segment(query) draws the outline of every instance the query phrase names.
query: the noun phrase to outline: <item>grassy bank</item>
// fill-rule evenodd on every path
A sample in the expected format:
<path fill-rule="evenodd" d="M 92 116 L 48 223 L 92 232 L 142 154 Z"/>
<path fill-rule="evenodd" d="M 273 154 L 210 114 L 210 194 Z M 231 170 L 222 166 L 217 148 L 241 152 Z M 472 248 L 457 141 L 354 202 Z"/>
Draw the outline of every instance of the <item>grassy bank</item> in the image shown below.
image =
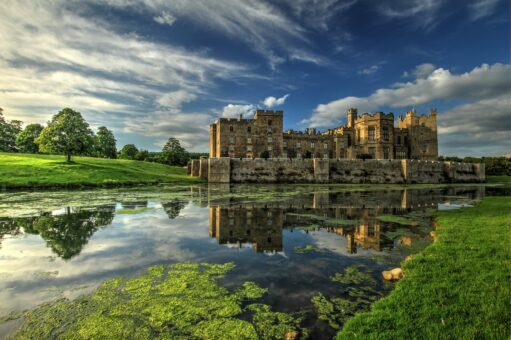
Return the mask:
<path fill-rule="evenodd" d="M 487 176 L 487 183 L 500 183 L 511 184 L 511 176 L 501 175 L 503 176 Z"/>
<path fill-rule="evenodd" d="M 370 312 L 359 314 L 347 322 L 344 328 L 338 335 L 338 339 L 366 338 L 377 339 L 432 338 L 469 339 L 480 338 L 509 339 L 511 332 L 511 284 L 510 238 L 511 234 L 511 197 L 487 197 L 475 207 L 437 213 L 438 232 L 438 240 L 404 265 L 405 277 L 397 283 L 394 291 L 387 297 L 375 303 Z"/>
<path fill-rule="evenodd" d="M 73 163 L 65 163 L 65 156 L 0 153 L 0 188 L 84 187 L 93 187 L 97 186 L 110 187 L 125 185 L 166 183 L 190 183 L 197 182 L 200 180 L 186 176 L 186 169 L 154 163 L 126 160 L 117 160 L 82 157 L 73 157 Z"/>

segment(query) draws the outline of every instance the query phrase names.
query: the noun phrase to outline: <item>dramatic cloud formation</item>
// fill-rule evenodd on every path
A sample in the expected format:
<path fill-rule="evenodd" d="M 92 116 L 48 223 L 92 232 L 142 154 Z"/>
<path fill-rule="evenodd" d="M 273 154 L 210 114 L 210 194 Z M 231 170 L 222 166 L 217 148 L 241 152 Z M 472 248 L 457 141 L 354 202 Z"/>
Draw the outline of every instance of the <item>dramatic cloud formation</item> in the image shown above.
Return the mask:
<path fill-rule="evenodd" d="M 399 108 L 430 103 L 441 100 L 463 99 L 468 100 L 479 100 L 492 98 L 506 94 L 511 94 L 511 65 L 497 64 L 491 65 L 484 64 L 469 72 L 458 75 L 454 75 L 448 70 L 441 68 L 436 69 L 426 78 L 419 78 L 411 82 L 393 84 L 392 88 L 379 89 L 367 97 L 347 97 L 324 104 L 318 105 L 311 117 L 303 122 L 314 127 L 324 127 L 331 126 L 339 121 L 350 107 L 356 107 L 362 112 L 375 110 L 384 107 L 392 107 Z"/>
<path fill-rule="evenodd" d="M 0 106 L 8 119 L 18 119 L 28 123 L 45 123 L 64 106 L 81 112 L 93 128 L 104 125 L 115 131 L 119 146 L 132 142 L 140 147 L 155 150 L 169 137 L 177 137 L 193 151 L 207 151 L 208 125 L 219 117 L 250 116 L 257 107 L 275 108 L 285 106 L 285 128 L 301 128 L 300 123 L 321 127 L 336 125 L 348 107 L 355 106 L 363 111 L 430 104 L 439 106 L 446 120 L 440 120 L 443 137 L 465 136 L 451 130 L 453 124 L 447 118 L 462 110 L 475 110 L 510 93 L 505 81 L 510 67 L 495 62 L 507 63 L 509 54 L 504 45 L 492 41 L 509 35 L 503 0 L 471 0 L 467 2 L 450 2 L 446 0 L 383 0 L 376 3 L 368 0 L 197 0 L 193 1 L 131 0 L 53 0 L 49 1 L 5 0 L 0 2 Z M 496 64 L 483 65 L 463 74 L 451 70 L 466 70 L 489 60 Z M 479 32 L 466 40 L 465 28 Z M 424 61 L 453 66 L 450 71 Z M 329 102 L 338 93 L 345 93 L 344 98 Z M 292 93 L 294 100 L 286 101 L 286 93 Z M 448 38 L 456 44 L 442 44 Z M 483 134 L 478 130 L 467 137 Z"/>
<path fill-rule="evenodd" d="M 263 103 L 266 107 L 271 108 L 275 106 L 283 105 L 288 97 L 289 97 L 289 94 L 287 94 L 279 98 L 277 98 L 272 96 L 266 97 L 263 101 Z"/>

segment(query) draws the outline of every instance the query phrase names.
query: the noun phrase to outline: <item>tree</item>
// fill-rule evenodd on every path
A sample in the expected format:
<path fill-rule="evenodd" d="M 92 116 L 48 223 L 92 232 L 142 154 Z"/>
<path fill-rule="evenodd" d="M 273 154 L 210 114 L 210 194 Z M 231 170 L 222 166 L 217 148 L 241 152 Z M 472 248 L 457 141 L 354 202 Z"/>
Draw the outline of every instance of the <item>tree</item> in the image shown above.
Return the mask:
<path fill-rule="evenodd" d="M 183 166 L 189 161 L 190 157 L 188 153 L 180 144 L 179 140 L 173 137 L 171 137 L 164 146 L 162 151 L 161 158 L 162 162 L 166 164 Z"/>
<path fill-rule="evenodd" d="M 135 160 L 144 161 L 149 157 L 149 151 L 147 150 L 139 150 L 136 154 L 134 158 Z"/>
<path fill-rule="evenodd" d="M 116 140 L 112 132 L 102 125 L 98 130 L 94 138 L 94 155 L 97 157 L 106 158 L 110 158 L 114 159 L 117 157 Z"/>
<path fill-rule="evenodd" d="M 39 145 L 35 143 L 35 139 L 38 138 L 44 128 L 41 124 L 28 124 L 24 130 L 20 132 L 16 138 L 16 144 L 20 152 L 29 153 L 39 153 Z"/>
<path fill-rule="evenodd" d="M 39 137 L 35 141 L 39 146 L 39 151 L 47 153 L 62 154 L 66 155 L 68 163 L 70 162 L 72 155 L 89 153 L 93 145 L 93 134 L 88 124 L 83 118 L 81 114 L 69 108 L 65 108 L 57 114 L 53 116 L 52 120 L 47 127 L 43 129 Z"/>
<path fill-rule="evenodd" d="M 0 108 L 0 151 L 4 151 L 11 152 L 17 150 L 16 143 L 16 136 L 21 132 L 21 128 L 22 122 L 17 120 L 8 121 L 4 118 L 3 113 L 3 109 Z"/>
<path fill-rule="evenodd" d="M 134 144 L 128 144 L 124 146 L 123 147 L 120 152 L 119 158 L 133 160 L 138 152 L 138 150 Z"/>

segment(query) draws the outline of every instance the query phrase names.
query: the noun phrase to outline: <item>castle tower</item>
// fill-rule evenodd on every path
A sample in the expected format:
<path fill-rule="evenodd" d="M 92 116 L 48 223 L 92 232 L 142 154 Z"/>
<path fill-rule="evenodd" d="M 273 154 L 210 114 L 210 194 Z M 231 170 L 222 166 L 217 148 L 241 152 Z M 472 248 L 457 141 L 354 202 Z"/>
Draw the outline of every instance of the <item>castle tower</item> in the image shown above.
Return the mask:
<path fill-rule="evenodd" d="M 351 109 L 348 109 L 347 116 L 348 117 L 347 126 L 349 128 L 353 128 L 355 125 L 355 121 L 357 118 L 357 109 L 353 108 L 349 108 Z"/>

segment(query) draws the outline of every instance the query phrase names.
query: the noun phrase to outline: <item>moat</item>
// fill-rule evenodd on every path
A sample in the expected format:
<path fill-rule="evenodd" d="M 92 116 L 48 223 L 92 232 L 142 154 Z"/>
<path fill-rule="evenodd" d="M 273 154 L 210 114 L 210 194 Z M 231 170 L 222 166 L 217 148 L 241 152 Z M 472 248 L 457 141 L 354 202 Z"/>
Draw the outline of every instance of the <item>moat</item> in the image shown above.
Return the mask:
<path fill-rule="evenodd" d="M 330 339 L 343 323 L 342 319 L 325 311 L 336 301 L 343 301 L 353 308 L 346 315 L 363 309 L 392 290 L 393 284 L 382 280 L 381 272 L 397 266 L 408 255 L 419 251 L 430 243 L 432 227 L 430 213 L 437 209 L 454 209 L 495 193 L 482 186 L 460 186 L 407 189 L 378 187 L 336 186 L 278 185 L 271 186 L 249 185 L 212 185 L 190 187 L 105 190 L 68 192 L 0 193 L 0 318 L 0 338 L 14 332 L 21 323 L 17 313 L 60 298 L 73 298 L 90 293 L 106 280 L 121 276 L 138 277 L 150 266 L 178 263 L 234 263 L 235 267 L 218 282 L 220 286 L 235 289 L 250 280 L 268 291 L 258 302 L 271 306 L 274 311 L 300 314 L 303 326 L 314 339 Z"/>

